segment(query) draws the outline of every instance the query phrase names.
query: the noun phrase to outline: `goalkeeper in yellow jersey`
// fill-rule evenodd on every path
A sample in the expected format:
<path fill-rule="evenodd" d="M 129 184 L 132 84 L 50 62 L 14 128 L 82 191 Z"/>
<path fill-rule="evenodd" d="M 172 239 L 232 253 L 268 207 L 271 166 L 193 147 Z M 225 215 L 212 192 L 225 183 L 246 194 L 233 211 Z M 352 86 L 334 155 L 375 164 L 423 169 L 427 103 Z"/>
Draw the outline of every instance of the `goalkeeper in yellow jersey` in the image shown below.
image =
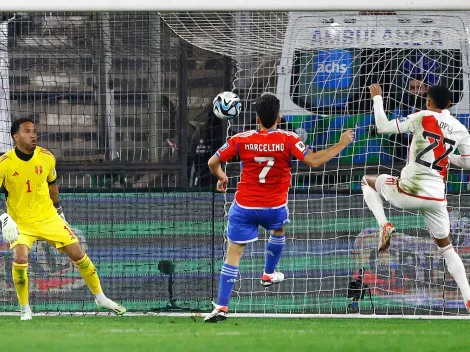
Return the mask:
<path fill-rule="evenodd" d="M 102 290 L 99 278 L 94 265 L 90 259 L 82 249 L 77 238 L 66 220 L 61 206 L 58 187 L 55 183 L 57 177 L 55 167 L 56 161 L 52 153 L 45 149 L 37 146 L 37 134 L 35 126 L 32 120 L 23 118 L 13 122 L 11 129 L 11 134 L 16 147 L 0 157 L 0 185 L 5 188 L 7 212 L 0 210 L 0 220 L 4 240 L 10 243 L 10 247 L 13 251 L 12 275 L 20 306 L 21 320 L 32 320 L 32 313 L 29 303 L 28 280 L 27 270 L 28 266 L 28 254 L 34 242 L 38 240 L 44 240 L 61 252 L 67 254 L 77 267 L 90 290 L 94 294 L 97 307 L 107 309 L 118 315 L 124 314 L 126 309 L 105 296 Z"/>

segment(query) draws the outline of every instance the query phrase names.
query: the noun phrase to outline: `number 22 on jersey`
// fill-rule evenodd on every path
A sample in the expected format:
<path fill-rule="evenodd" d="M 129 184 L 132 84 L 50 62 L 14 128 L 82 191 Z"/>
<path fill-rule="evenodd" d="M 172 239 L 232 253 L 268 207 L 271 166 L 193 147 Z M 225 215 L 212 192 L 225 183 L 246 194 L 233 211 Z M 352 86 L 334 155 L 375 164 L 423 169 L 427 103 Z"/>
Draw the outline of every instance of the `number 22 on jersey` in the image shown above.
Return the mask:
<path fill-rule="evenodd" d="M 266 162 L 267 162 L 265 166 L 264 166 L 259 174 L 259 182 L 262 183 L 266 183 L 266 177 L 269 171 L 274 165 L 275 158 L 273 157 L 254 157 L 254 161 L 260 163 L 260 164 Z"/>
<path fill-rule="evenodd" d="M 428 140 L 431 144 L 425 148 L 416 155 L 416 163 L 420 164 L 426 167 L 431 167 L 431 168 L 440 172 L 445 168 L 439 164 L 442 160 L 446 159 L 449 154 L 453 151 L 453 147 L 456 143 L 455 141 L 444 137 L 443 140 L 440 135 L 429 131 L 424 130 L 422 134 L 423 138 Z M 430 151 L 434 151 L 435 159 L 432 164 L 422 159 L 423 156 Z M 448 149 L 445 145 L 449 145 Z M 438 153 L 435 152 L 438 151 Z"/>

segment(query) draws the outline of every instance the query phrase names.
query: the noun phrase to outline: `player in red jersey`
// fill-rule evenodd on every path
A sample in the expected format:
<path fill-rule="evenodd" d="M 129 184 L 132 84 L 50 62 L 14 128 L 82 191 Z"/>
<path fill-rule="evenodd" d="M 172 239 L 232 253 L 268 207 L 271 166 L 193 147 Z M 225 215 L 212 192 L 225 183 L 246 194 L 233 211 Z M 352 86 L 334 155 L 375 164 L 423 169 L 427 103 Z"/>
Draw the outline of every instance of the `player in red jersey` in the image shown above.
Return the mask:
<path fill-rule="evenodd" d="M 257 240 L 259 226 L 272 231 L 266 250 L 266 264 L 260 284 L 266 287 L 283 281 L 284 275 L 274 270 L 280 259 L 285 241 L 284 225 L 289 221 L 287 204 L 289 187 L 291 182 L 291 159 L 295 157 L 311 167 L 319 167 L 336 156 L 354 140 L 354 133 L 351 129 L 343 133 L 338 143 L 328 149 L 313 153 L 295 133 L 277 129 L 277 124 L 280 120 L 280 102 L 273 94 L 265 94 L 258 99 L 256 109 L 259 129 L 240 133 L 234 136 L 225 143 L 208 162 L 212 174 L 218 178 L 217 191 L 226 192 L 228 179 L 220 164 L 230 160 L 238 154 L 241 161 L 241 177 L 234 200 L 228 215 L 228 248 L 226 258 L 221 271 L 217 306 L 204 320 L 208 322 L 215 322 L 227 319 L 227 307 L 231 292 L 238 275 L 239 262 L 246 244 Z"/>

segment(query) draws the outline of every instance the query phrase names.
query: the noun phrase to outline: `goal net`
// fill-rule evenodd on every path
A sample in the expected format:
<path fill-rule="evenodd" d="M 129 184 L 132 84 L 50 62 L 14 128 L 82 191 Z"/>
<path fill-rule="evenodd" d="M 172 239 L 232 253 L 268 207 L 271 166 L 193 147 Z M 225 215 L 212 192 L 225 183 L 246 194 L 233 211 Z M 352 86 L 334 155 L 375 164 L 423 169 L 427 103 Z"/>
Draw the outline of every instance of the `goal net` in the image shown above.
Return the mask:
<path fill-rule="evenodd" d="M 83 247 L 96 265 L 104 292 L 133 311 L 193 309 L 208 310 L 214 291 L 214 262 L 222 257 L 222 233 L 219 228 L 223 218 L 223 197 L 203 189 L 215 181 L 199 165 L 207 164 L 207 153 L 199 139 L 210 139 L 214 145 L 222 145 L 222 137 L 207 128 L 208 110 L 215 95 L 224 90 L 224 69 L 228 61 L 220 55 L 189 45 L 174 34 L 155 12 L 48 12 L 32 13 L 2 14 L 0 24 L 0 154 L 11 149 L 10 127 L 13 119 L 32 118 L 38 131 L 38 144 L 54 153 L 61 197 L 67 221 L 74 227 Z M 82 277 L 71 261 L 44 241 L 39 241 L 30 249 L 28 269 L 30 300 L 34 311 L 58 312 L 96 311 L 96 305 Z M 16 312 L 18 305 L 11 269 L 12 253 L 8 244 L 0 239 L 0 312 Z"/>
<path fill-rule="evenodd" d="M 255 128 L 254 102 L 264 92 L 275 93 L 281 101 L 282 128 L 297 132 L 315 151 L 327 148 L 336 142 L 344 128 L 355 128 L 357 140 L 339 156 L 320 169 L 309 169 L 294 160 L 293 165 L 294 176 L 289 201 L 291 223 L 287 227 L 287 242 L 279 269 L 286 274 L 286 280 L 280 285 L 266 289 L 258 285 L 264 262 L 265 248 L 269 234 L 261 230 L 259 242 L 247 246 L 240 268 L 240 276 L 232 296 L 231 311 L 257 313 L 344 313 L 356 311 L 366 314 L 457 315 L 466 311 L 455 283 L 446 271 L 444 263 L 431 239 L 419 214 L 387 206 L 386 213 L 399 232 L 387 253 L 380 256 L 377 250 L 378 236 L 377 223 L 363 201 L 360 186 L 361 175 L 384 173 L 398 175 L 405 164 L 411 135 L 378 135 L 373 127 L 374 123 L 368 85 L 378 81 L 384 90 L 386 112 L 390 118 L 401 118 L 424 107 L 427 87 L 440 83 L 449 87 L 453 95 L 451 112 L 469 127 L 469 88 L 470 12 L 357 12 L 305 12 L 161 13 L 162 19 L 180 37 L 195 46 L 228 56 L 237 63 L 233 74 L 233 89 L 243 99 L 243 111 L 240 117 L 230 122 L 227 131 L 228 136 L 241 131 Z M 470 232 L 469 176 L 462 171 L 450 169 L 447 186 L 452 242 L 469 270 Z M 346 297 L 350 281 L 358 279 L 359 274 L 370 288 L 371 300 L 366 296 L 356 308 Z M 239 165 L 236 161 L 226 165 L 232 192 L 238 179 Z M 233 198 L 233 193 L 226 196 L 225 209 L 227 213 Z"/>
<path fill-rule="evenodd" d="M 309 169 L 294 160 L 286 248 L 279 267 L 287 276 L 282 285 L 265 289 L 259 287 L 268 233 L 260 232 L 260 240 L 246 249 L 230 309 L 241 313 L 348 313 L 460 315 L 465 312 L 456 284 L 448 274 L 418 214 L 388 207 L 387 212 L 399 232 L 386 256 L 377 253 L 377 224 L 361 198 L 360 179 L 363 174 L 388 173 L 398 175 L 406 160 L 410 136 L 380 136 L 375 133 L 367 86 L 374 81 L 383 85 L 388 118 L 401 117 L 422 108 L 427 87 L 437 83 L 448 85 L 453 93 L 452 113 L 469 127 L 469 12 L 418 13 L 330 12 L 193 12 L 189 13 L 123 12 L 34 13 L 2 14 L 0 28 L 0 154 L 11 148 L 10 121 L 25 117 L 33 119 L 38 129 L 38 144 L 55 153 L 60 188 L 67 220 L 78 231 L 84 248 L 97 266 L 104 292 L 133 311 L 210 310 L 210 301 L 216 296 L 218 273 L 223 260 L 223 229 L 241 168 L 237 161 L 226 164 L 231 190 L 225 197 L 215 192 L 206 161 L 227 136 L 255 127 L 254 101 L 264 92 L 275 93 L 281 100 L 283 121 L 280 127 L 295 132 L 316 151 L 334 144 L 345 127 L 356 129 L 356 142 L 321 169 Z M 34 311 L 94 311 L 96 307 L 83 279 L 68 259 L 41 240 L 31 250 L 29 260 L 29 287 Z M 447 185 L 452 241 L 468 270 L 470 247 L 469 176 L 465 173 L 451 168 Z M 0 240 L 0 311 L 13 312 L 18 306 L 11 275 L 12 255 L 8 244 Z M 229 88 L 239 93 L 243 102 L 243 113 L 228 124 L 208 116 L 214 95 Z M 349 284 L 360 274 L 372 292 L 356 306 L 347 297 Z"/>

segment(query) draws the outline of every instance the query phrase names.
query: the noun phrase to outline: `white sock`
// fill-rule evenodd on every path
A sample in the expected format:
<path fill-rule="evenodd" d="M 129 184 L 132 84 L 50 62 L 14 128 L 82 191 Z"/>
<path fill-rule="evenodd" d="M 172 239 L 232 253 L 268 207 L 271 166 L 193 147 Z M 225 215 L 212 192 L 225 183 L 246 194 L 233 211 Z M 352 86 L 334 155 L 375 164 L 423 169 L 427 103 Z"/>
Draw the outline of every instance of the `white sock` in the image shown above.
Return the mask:
<path fill-rule="evenodd" d="M 104 294 L 103 292 L 95 295 L 95 299 L 99 302 L 101 302 L 107 298 Z"/>
<path fill-rule="evenodd" d="M 28 304 L 20 307 L 25 310 L 30 310 L 31 311 L 30 305 Z"/>
<path fill-rule="evenodd" d="M 366 182 L 364 177 L 362 178 L 361 187 L 363 192 L 364 200 L 369 208 L 373 213 L 375 217 L 378 222 L 380 227 L 384 226 L 388 221 L 385 214 L 382 200 L 379 194 L 370 186 Z"/>
<path fill-rule="evenodd" d="M 447 267 L 448 271 L 452 276 L 457 284 L 460 290 L 465 301 L 470 301 L 470 286 L 468 282 L 465 269 L 462 261 L 458 254 L 455 251 L 451 243 L 450 245 L 439 249 L 439 251 L 443 256 L 446 262 Z"/>

